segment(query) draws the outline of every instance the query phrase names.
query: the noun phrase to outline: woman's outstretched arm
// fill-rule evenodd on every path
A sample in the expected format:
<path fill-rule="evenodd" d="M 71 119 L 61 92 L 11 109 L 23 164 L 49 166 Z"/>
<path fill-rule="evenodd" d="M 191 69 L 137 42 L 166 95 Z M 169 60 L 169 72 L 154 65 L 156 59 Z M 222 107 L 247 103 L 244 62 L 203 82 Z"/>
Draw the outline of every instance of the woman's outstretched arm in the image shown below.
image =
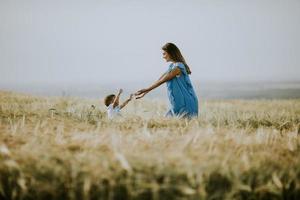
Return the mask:
<path fill-rule="evenodd" d="M 158 87 L 162 84 L 172 79 L 176 76 L 180 74 L 180 70 L 179 68 L 175 68 L 175 69 L 169 72 L 164 74 L 162 77 L 149 87 L 147 89 L 149 92 L 154 89 Z"/>
<path fill-rule="evenodd" d="M 139 90 L 135 95 L 137 96 L 136 99 L 138 99 L 142 98 L 146 94 L 152 90 L 158 87 L 162 84 L 172 79 L 176 76 L 181 74 L 181 72 L 179 68 L 177 66 L 176 68 L 167 73 L 163 74 L 156 82 L 149 87 L 148 88 Z"/>

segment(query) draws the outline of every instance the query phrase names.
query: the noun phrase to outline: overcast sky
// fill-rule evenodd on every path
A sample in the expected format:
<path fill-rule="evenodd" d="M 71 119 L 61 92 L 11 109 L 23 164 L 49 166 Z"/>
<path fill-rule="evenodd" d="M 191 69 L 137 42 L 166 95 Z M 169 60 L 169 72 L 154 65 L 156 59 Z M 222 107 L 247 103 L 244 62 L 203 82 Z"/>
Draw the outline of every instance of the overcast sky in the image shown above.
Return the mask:
<path fill-rule="evenodd" d="M 149 81 L 157 79 L 161 73 L 167 69 L 168 65 L 162 58 L 161 47 L 167 42 L 173 42 L 180 48 L 182 53 L 192 70 L 192 80 L 199 81 L 215 80 L 228 81 L 275 81 L 300 80 L 300 0 L 247 0 L 243 1 L 225 0 L 183 0 L 161 1 L 121 0 L 117 1 L 91 0 L 80 1 L 36 0 L 17 1 L 13 0 L 0 0 L 0 84 L 33 83 L 113 83 L 119 81 Z"/>

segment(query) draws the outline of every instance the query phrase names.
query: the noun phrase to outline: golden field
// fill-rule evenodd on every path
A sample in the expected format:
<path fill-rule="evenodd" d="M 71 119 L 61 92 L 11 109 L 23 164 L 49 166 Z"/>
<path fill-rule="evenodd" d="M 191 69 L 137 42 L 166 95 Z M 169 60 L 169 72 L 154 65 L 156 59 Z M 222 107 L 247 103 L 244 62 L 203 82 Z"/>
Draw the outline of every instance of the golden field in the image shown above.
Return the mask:
<path fill-rule="evenodd" d="M 89 99 L 70 97 L 41 97 L 2 91 L 0 95 L 0 199 L 23 199 L 27 200 L 50 199 L 74 200 L 99 199 L 115 200 L 120 199 L 166 200 L 179 199 L 300 199 L 300 99 L 282 100 L 200 100 L 200 117 L 189 121 L 182 119 L 162 117 L 167 109 L 166 103 L 156 100 L 143 99 L 133 101 L 122 111 L 123 117 L 115 120 L 106 119 L 105 108 L 101 99 Z"/>

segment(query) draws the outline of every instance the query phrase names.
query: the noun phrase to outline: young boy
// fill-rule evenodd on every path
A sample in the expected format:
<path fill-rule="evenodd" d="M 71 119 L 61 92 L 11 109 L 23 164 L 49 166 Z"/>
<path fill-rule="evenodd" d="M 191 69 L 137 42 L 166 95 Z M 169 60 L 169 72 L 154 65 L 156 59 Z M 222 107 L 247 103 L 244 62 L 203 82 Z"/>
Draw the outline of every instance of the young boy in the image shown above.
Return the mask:
<path fill-rule="evenodd" d="M 109 95 L 105 97 L 104 102 L 107 107 L 107 110 L 108 118 L 111 119 L 117 116 L 120 116 L 120 110 L 124 107 L 132 100 L 133 96 L 133 94 L 131 94 L 129 98 L 122 104 L 119 107 L 119 98 L 121 94 L 123 91 L 124 90 L 120 89 L 117 95 L 117 96 L 113 94 Z"/>

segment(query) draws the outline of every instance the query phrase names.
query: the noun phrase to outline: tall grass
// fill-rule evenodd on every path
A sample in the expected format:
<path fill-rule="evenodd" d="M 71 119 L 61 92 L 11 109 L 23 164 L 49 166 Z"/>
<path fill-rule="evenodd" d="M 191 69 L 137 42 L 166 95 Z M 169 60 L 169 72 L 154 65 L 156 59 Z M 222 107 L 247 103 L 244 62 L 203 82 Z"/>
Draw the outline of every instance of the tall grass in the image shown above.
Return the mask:
<path fill-rule="evenodd" d="M 231 199 L 300 199 L 300 100 L 240 100 L 200 101 L 200 117 L 189 121 L 181 119 L 162 117 L 167 108 L 165 102 L 145 100 L 132 102 L 123 110 L 123 117 L 112 121 L 106 118 L 105 108 L 101 100 L 85 99 L 66 97 L 37 97 L 7 92 L 0 92 L 0 199 L 110 199 Z"/>

